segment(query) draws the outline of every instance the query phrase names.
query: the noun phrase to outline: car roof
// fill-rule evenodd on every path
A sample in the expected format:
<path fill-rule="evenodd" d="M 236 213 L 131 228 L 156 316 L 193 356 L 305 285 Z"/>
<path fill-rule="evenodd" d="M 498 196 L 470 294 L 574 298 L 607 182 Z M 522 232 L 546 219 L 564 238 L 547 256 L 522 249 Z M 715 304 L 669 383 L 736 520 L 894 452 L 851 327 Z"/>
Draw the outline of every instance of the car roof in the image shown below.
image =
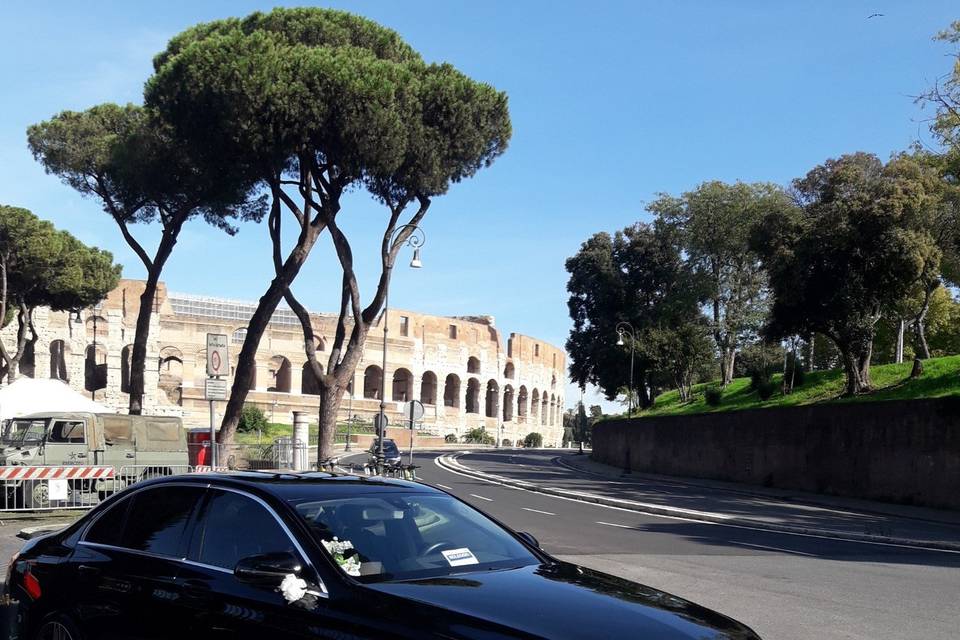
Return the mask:
<path fill-rule="evenodd" d="M 186 482 L 203 482 L 211 485 L 246 489 L 254 493 L 269 494 L 286 501 L 293 500 L 335 498 L 374 493 L 444 493 L 428 485 L 398 479 L 323 472 L 261 471 L 232 471 L 228 472 L 182 474 L 146 481 L 152 484 L 170 484 Z"/>

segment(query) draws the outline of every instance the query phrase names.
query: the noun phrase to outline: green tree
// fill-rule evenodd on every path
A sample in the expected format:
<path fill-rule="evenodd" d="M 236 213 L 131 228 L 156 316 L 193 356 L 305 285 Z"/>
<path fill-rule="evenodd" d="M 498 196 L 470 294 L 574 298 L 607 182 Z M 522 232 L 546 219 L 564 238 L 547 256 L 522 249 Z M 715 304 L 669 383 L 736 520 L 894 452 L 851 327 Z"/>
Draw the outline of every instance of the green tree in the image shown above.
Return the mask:
<path fill-rule="evenodd" d="M 0 205 L 0 316 L 6 324 L 15 312 L 18 325 L 14 349 L 9 349 L 0 341 L 0 379 L 5 376 L 11 382 L 16 378 L 19 366 L 29 343 L 35 343 L 38 338 L 33 322 L 33 313 L 36 307 L 45 306 L 57 311 L 70 311 L 94 305 L 116 286 L 122 268 L 113 264 L 112 254 L 85 245 L 65 231 L 57 231 L 51 223 L 38 218 L 27 209 Z"/>
<path fill-rule="evenodd" d="M 124 240 L 144 265 L 146 276 L 135 327 L 129 379 L 129 413 L 140 414 L 142 410 L 149 329 L 159 280 L 186 223 L 193 218 L 200 218 L 232 235 L 235 231 L 231 219 L 260 219 L 264 204 L 250 198 L 254 182 L 221 162 L 199 161 L 151 110 L 132 105 L 101 104 L 82 112 L 65 111 L 28 129 L 28 144 L 35 158 L 50 172 L 84 196 L 96 198 L 117 226 Z M 135 235 L 136 227 L 159 223 L 162 233 L 152 253 Z"/>
<path fill-rule="evenodd" d="M 731 185 L 712 180 L 678 197 L 662 194 L 646 209 L 679 231 L 684 250 L 694 267 L 703 277 L 706 284 L 709 327 L 719 355 L 721 385 L 725 386 L 733 379 L 735 362 L 738 350 L 744 342 L 755 339 L 764 323 L 768 308 L 766 277 L 758 254 L 749 247 L 752 229 L 771 211 L 790 209 L 794 206 L 782 188 L 772 184 L 747 184 L 740 182 Z"/>
<path fill-rule="evenodd" d="M 917 223 L 936 202 L 936 195 L 928 192 L 925 178 L 916 172 L 911 160 L 898 158 L 885 165 L 872 154 L 858 153 L 827 161 L 793 183 L 800 209 L 774 212 L 764 218 L 753 238 L 754 248 L 763 258 L 775 296 L 767 336 L 779 338 L 820 332 L 837 346 L 846 374 L 846 395 L 868 392 L 871 388 L 869 369 L 876 326 L 885 308 L 904 298 L 925 273 L 934 272 L 940 255 L 934 238 Z"/>
<path fill-rule="evenodd" d="M 524 447 L 531 448 L 538 448 L 542 447 L 543 443 L 543 438 L 541 433 L 535 432 L 530 432 L 524 439 Z"/>
<path fill-rule="evenodd" d="M 157 108 L 198 153 L 214 154 L 250 171 L 266 189 L 270 199 L 269 228 L 275 274 L 250 321 L 219 436 L 221 441 L 231 441 L 254 369 L 254 358 L 260 338 L 280 300 L 284 298 L 301 320 L 306 356 L 320 385 L 320 458 L 329 457 L 339 404 L 361 356 L 368 332 L 382 310 L 394 260 L 437 196 L 489 164 L 505 150 L 511 133 L 506 95 L 485 84 L 475 82 L 447 64 L 428 64 L 396 33 L 366 19 L 336 10 L 282 9 L 198 25 L 173 38 L 154 63 L 155 72 L 146 87 L 146 103 Z M 342 270 L 339 317 L 325 369 L 318 363 L 310 317 L 289 288 L 324 230 L 329 232 Z M 352 246 L 340 224 L 342 194 L 362 188 L 387 208 L 377 259 L 381 267 L 374 294 L 364 302 L 355 272 Z M 284 249 L 280 223 L 289 216 L 297 233 L 292 247 Z"/>
<path fill-rule="evenodd" d="M 269 424 L 265 414 L 261 408 L 255 405 L 246 404 L 241 411 L 241 417 L 238 426 L 238 431 L 243 433 L 257 431 L 265 431 Z"/>
<path fill-rule="evenodd" d="M 598 233 L 584 243 L 577 254 L 565 262 L 569 277 L 567 289 L 570 294 L 568 305 L 573 324 L 566 346 L 571 357 L 570 372 L 572 380 L 582 387 L 589 383 L 598 386 L 611 401 L 626 389 L 638 395 L 642 407 L 650 406 L 660 379 L 674 381 L 672 355 L 687 356 L 672 338 L 675 331 L 689 331 L 687 324 L 701 320 L 700 304 L 704 297 L 704 281 L 683 257 L 677 232 L 665 225 L 650 225 L 639 223 L 615 234 Z M 631 353 L 629 336 L 624 337 L 625 346 L 618 346 L 617 324 L 622 321 L 630 321 L 636 332 L 634 347 L 634 389 L 628 389 Z M 712 352 L 712 348 L 698 340 L 694 346 Z M 661 351 L 669 347 L 669 354 Z"/>

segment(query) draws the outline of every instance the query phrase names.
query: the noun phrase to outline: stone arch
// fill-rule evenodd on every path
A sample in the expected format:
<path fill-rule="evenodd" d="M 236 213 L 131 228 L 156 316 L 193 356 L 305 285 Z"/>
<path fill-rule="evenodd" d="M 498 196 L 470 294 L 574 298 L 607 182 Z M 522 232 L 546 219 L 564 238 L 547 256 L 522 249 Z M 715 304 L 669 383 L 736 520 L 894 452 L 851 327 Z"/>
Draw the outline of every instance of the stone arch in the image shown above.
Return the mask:
<path fill-rule="evenodd" d="M 474 356 L 469 356 L 467 363 L 467 373 L 480 373 L 480 363 L 479 359 Z"/>
<path fill-rule="evenodd" d="M 34 378 L 36 373 L 36 363 L 35 340 L 29 340 L 24 344 L 23 352 L 18 367 L 20 374 L 26 377 Z"/>
<path fill-rule="evenodd" d="M 452 373 L 446 376 L 444 390 L 444 406 L 449 407 L 459 408 L 460 404 L 460 378 L 455 374 Z"/>
<path fill-rule="evenodd" d="M 288 358 L 278 355 L 271 358 L 268 364 L 271 379 L 273 384 L 266 389 L 270 392 L 277 392 L 290 393 L 292 384 L 292 367 Z"/>
<path fill-rule="evenodd" d="M 549 399 L 548 395 L 546 391 L 544 391 L 541 398 L 540 416 L 542 425 L 548 425 L 549 409 Z"/>
<path fill-rule="evenodd" d="M 518 422 L 525 422 L 528 411 L 528 392 L 525 385 L 521 385 L 519 388 L 518 395 L 517 414 Z"/>
<path fill-rule="evenodd" d="M 552 374 L 551 385 L 551 389 L 555 389 L 556 388 L 557 378 L 555 373 Z"/>
<path fill-rule="evenodd" d="M 121 392 L 126 393 L 130 392 L 131 366 L 133 345 L 126 345 L 121 350 L 121 381 L 120 386 Z"/>
<path fill-rule="evenodd" d="M 548 425 L 554 425 L 556 421 L 557 403 L 555 395 L 551 394 L 550 399 L 550 411 L 549 416 Z"/>
<path fill-rule="evenodd" d="M 171 346 L 161 348 L 159 355 L 159 376 L 158 387 L 163 390 L 170 402 L 177 405 L 182 405 L 183 359 L 183 354 L 177 347 Z"/>
<path fill-rule="evenodd" d="M 479 404 L 480 384 L 478 378 L 470 378 L 467 385 L 466 400 L 466 405 L 465 409 L 467 413 L 479 414 L 480 410 Z"/>
<path fill-rule="evenodd" d="M 363 397 L 367 399 L 379 399 L 381 395 L 382 369 L 376 365 L 369 365 L 364 372 Z"/>
<path fill-rule="evenodd" d="M 508 361 L 505 366 L 504 371 L 504 378 L 509 379 L 515 379 L 515 367 L 512 362 Z"/>
<path fill-rule="evenodd" d="M 514 415 L 514 388 L 508 384 L 504 386 L 503 403 L 503 422 L 509 422 L 513 421 Z"/>
<path fill-rule="evenodd" d="M 532 392 L 531 401 L 530 411 L 531 421 L 533 424 L 537 424 L 538 420 L 540 405 L 540 395 L 538 389 L 534 388 Z"/>
<path fill-rule="evenodd" d="M 301 393 L 305 395 L 319 395 L 321 389 L 320 382 L 314 374 L 313 368 L 309 362 L 305 362 L 302 367 L 301 386 Z M 321 374 L 323 371 L 322 365 L 317 364 L 320 366 Z"/>
<path fill-rule="evenodd" d="M 485 413 L 486 417 L 497 418 L 499 414 L 499 385 L 494 379 L 490 379 L 486 385 L 485 408 L 486 409 Z"/>
<path fill-rule="evenodd" d="M 247 327 L 240 327 L 232 332 L 230 340 L 231 340 L 231 344 L 242 345 L 245 341 L 247 333 Z"/>
<path fill-rule="evenodd" d="M 67 367 L 67 358 L 70 353 L 70 346 L 63 340 L 55 340 L 50 343 L 49 349 L 50 353 L 50 378 L 65 381 L 69 381 L 69 375 Z"/>
<path fill-rule="evenodd" d="M 394 371 L 392 378 L 392 382 L 391 399 L 396 402 L 406 402 L 413 399 L 413 375 L 407 368 L 399 368 Z"/>
<path fill-rule="evenodd" d="M 102 344 L 89 344 L 85 350 L 85 373 L 84 388 L 88 391 L 94 392 L 107 386 L 107 363 L 106 365 L 107 352 L 105 348 Z"/>
<path fill-rule="evenodd" d="M 437 398 L 437 375 L 431 371 L 425 371 L 422 376 L 421 383 L 420 402 L 425 405 L 435 405 Z"/>
<path fill-rule="evenodd" d="M 93 314 L 88 317 L 85 324 L 86 334 L 93 344 L 103 341 L 109 337 L 109 327 L 107 319 L 99 315 Z"/>

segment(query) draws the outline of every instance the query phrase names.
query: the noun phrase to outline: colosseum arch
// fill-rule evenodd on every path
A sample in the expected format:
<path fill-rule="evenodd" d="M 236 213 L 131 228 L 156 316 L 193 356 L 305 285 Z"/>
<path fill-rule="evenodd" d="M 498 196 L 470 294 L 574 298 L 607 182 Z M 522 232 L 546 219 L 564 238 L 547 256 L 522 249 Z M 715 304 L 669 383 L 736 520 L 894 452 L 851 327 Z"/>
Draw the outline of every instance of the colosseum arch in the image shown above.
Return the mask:
<path fill-rule="evenodd" d="M 363 397 L 367 399 L 380 399 L 380 387 L 382 379 L 382 372 L 379 366 L 375 365 L 371 365 L 366 368 L 364 372 L 363 393 Z"/>
<path fill-rule="evenodd" d="M 515 379 L 515 367 L 513 363 L 508 361 L 505 366 L 504 371 L 504 378 L 509 379 Z"/>
<path fill-rule="evenodd" d="M 479 405 L 480 384 L 478 378 L 470 378 L 467 385 L 466 400 L 466 405 L 465 409 L 467 413 L 471 413 L 478 414 L 480 410 Z"/>
<path fill-rule="evenodd" d="M 476 374 L 480 373 L 480 362 L 478 358 L 472 356 L 468 358 L 467 365 L 467 372 Z"/>
<path fill-rule="evenodd" d="M 556 419 L 558 404 L 555 395 L 551 394 L 550 399 L 550 411 L 549 416 L 548 425 L 553 425 L 556 423 Z"/>
<path fill-rule="evenodd" d="M 109 328 L 108 321 L 104 317 L 97 315 L 90 315 L 85 322 L 86 334 L 90 340 L 94 343 L 104 340 L 109 337 Z"/>
<path fill-rule="evenodd" d="M 530 409 L 531 421 L 534 425 L 538 423 L 538 419 L 540 403 L 540 395 L 538 390 L 535 387 L 532 392 L 532 396 Z"/>
<path fill-rule="evenodd" d="M 248 329 L 246 327 L 242 327 L 233 331 L 231 335 L 231 344 L 238 345 L 242 345 L 245 341 Z"/>
<path fill-rule="evenodd" d="M 268 364 L 268 370 L 270 374 L 272 385 L 267 388 L 267 391 L 290 393 L 292 384 L 292 368 L 289 359 L 284 356 L 277 355 L 271 358 Z"/>
<path fill-rule="evenodd" d="M 485 413 L 486 417 L 497 418 L 499 414 L 499 386 L 495 380 L 490 379 L 486 385 L 485 408 L 486 409 Z"/>
<path fill-rule="evenodd" d="M 159 353 L 158 365 L 159 377 L 158 386 L 166 395 L 170 402 L 176 405 L 182 405 L 183 369 L 183 354 L 179 348 L 172 346 L 164 346 Z M 120 371 L 126 371 L 129 377 L 129 364 Z M 132 345 L 129 351 L 132 358 Z"/>
<path fill-rule="evenodd" d="M 20 374 L 26 377 L 34 378 L 36 373 L 36 358 L 35 345 L 36 339 L 26 341 L 18 367 Z"/>
<path fill-rule="evenodd" d="M 504 389 L 503 404 L 503 421 L 508 422 L 512 421 L 514 417 L 514 390 L 511 385 L 507 384 Z"/>
<path fill-rule="evenodd" d="M 122 393 L 129 393 L 130 389 L 131 365 L 133 345 L 126 345 L 121 350 L 121 381 L 120 388 Z"/>
<path fill-rule="evenodd" d="M 549 399 L 548 395 L 545 390 L 542 396 L 540 412 L 541 422 L 542 425 L 547 425 L 549 416 Z"/>
<path fill-rule="evenodd" d="M 519 388 L 518 395 L 517 414 L 518 422 L 525 423 L 528 410 L 528 393 L 525 385 L 521 385 Z"/>
<path fill-rule="evenodd" d="M 452 373 L 446 376 L 444 388 L 444 407 L 450 407 L 459 408 L 460 404 L 460 380 L 457 375 Z"/>
<path fill-rule="evenodd" d="M 106 348 L 101 344 L 91 344 L 86 347 L 85 354 L 85 373 L 84 388 L 88 391 L 94 392 L 107 386 L 107 366 L 106 362 L 107 354 Z"/>
<path fill-rule="evenodd" d="M 315 375 L 313 368 L 309 362 L 305 362 L 302 367 L 301 384 L 301 394 L 306 395 L 319 395 L 321 390 L 319 381 Z M 320 366 L 321 374 L 323 371 L 322 365 L 317 364 Z"/>
<path fill-rule="evenodd" d="M 411 400 L 413 395 L 413 375 L 407 368 L 398 368 L 393 372 L 391 399 L 397 402 L 405 402 Z"/>
<path fill-rule="evenodd" d="M 67 367 L 67 359 L 70 353 L 69 345 L 63 340 L 55 340 L 50 343 L 49 349 L 50 355 L 50 378 L 65 381 L 69 381 L 69 375 Z"/>
<path fill-rule="evenodd" d="M 422 376 L 421 382 L 420 403 L 427 405 L 435 405 L 437 398 L 437 375 L 431 371 L 425 371 Z"/>

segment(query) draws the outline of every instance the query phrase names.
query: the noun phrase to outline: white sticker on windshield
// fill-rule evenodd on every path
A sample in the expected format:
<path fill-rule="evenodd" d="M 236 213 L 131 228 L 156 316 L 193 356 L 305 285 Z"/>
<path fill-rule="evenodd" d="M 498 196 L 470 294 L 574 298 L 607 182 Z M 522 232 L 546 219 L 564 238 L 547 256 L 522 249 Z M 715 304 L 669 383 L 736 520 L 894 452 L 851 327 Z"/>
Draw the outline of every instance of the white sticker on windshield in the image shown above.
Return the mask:
<path fill-rule="evenodd" d="M 441 552 L 450 566 L 458 566 L 478 564 L 478 560 L 468 548 L 458 548 L 460 549 L 445 550 Z"/>

